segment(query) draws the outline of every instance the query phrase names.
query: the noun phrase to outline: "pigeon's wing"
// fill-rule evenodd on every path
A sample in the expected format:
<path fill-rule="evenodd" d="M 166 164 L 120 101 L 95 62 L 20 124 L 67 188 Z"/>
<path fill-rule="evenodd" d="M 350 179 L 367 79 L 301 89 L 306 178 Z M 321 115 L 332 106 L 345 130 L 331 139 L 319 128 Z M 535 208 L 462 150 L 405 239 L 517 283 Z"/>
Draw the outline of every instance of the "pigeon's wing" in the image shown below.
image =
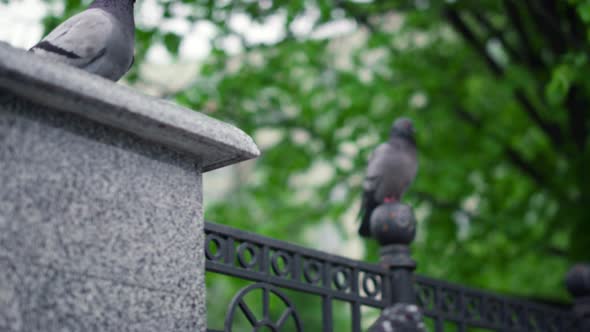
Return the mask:
<path fill-rule="evenodd" d="M 367 173 L 363 182 L 363 191 L 360 211 L 359 212 L 359 216 L 361 220 L 361 224 L 358 231 L 361 236 L 367 237 L 371 236 L 370 227 L 370 218 L 373 211 L 379 204 L 375 197 L 376 192 L 383 175 L 383 167 L 385 155 L 388 151 L 388 148 L 386 144 L 381 144 L 370 156 L 367 169 Z"/>
<path fill-rule="evenodd" d="M 107 50 L 107 45 L 113 29 L 113 20 L 109 17 L 107 13 L 99 9 L 89 9 L 70 18 L 57 27 L 48 35 L 36 45 L 32 47 L 30 51 L 59 61 L 64 62 L 76 67 L 83 68 L 88 66 L 104 56 Z"/>
<path fill-rule="evenodd" d="M 396 193 L 399 192 L 399 196 L 398 199 L 400 199 L 403 194 L 413 182 L 416 176 L 418 169 L 418 161 L 417 156 L 416 149 L 415 145 L 403 144 L 399 149 L 399 153 L 395 154 L 397 167 L 396 168 L 398 175 L 399 180 L 398 187 L 395 186 L 392 188 Z"/>
<path fill-rule="evenodd" d="M 414 145 L 403 140 L 395 139 L 391 139 L 388 143 L 387 152 L 382 154 L 381 162 L 375 166 L 375 170 L 387 175 L 378 184 L 377 190 L 375 194 L 376 199 L 381 200 L 387 197 L 394 198 L 395 200 L 400 201 L 404 193 L 415 178 L 417 170 L 417 166 L 416 149 Z"/>

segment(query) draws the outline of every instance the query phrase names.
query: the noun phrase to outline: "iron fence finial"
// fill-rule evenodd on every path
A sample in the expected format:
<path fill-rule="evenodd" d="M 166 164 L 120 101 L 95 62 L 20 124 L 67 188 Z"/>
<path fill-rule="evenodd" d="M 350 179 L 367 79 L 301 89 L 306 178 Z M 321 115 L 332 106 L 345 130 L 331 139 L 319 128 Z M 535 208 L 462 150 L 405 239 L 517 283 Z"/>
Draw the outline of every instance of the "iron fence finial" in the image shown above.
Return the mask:
<path fill-rule="evenodd" d="M 574 305 L 573 310 L 581 325 L 582 331 L 590 331 L 590 264 L 585 263 L 581 263 L 573 266 L 566 275 L 565 282 L 567 289 L 574 298 Z"/>

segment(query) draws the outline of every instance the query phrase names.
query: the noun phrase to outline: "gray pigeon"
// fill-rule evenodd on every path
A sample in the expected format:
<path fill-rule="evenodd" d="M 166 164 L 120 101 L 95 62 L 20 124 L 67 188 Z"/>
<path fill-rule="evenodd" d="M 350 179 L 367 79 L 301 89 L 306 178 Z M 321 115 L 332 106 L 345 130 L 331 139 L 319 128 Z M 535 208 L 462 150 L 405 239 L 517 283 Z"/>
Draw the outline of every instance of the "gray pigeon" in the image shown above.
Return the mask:
<path fill-rule="evenodd" d="M 74 66 L 114 81 L 119 80 L 132 66 L 134 58 L 134 47 L 135 27 L 133 11 L 135 0 L 95 0 L 86 10 L 70 18 L 58 26 L 37 44 L 30 49 L 32 53 Z"/>
<path fill-rule="evenodd" d="M 370 224 L 370 220 L 373 210 L 379 205 L 386 202 L 399 202 L 403 194 L 416 176 L 418 165 L 414 135 L 414 129 L 411 120 L 404 118 L 399 118 L 394 123 L 391 129 L 390 136 L 388 141 L 379 145 L 372 154 L 368 164 L 366 176 L 363 183 L 363 192 L 361 209 L 359 215 L 361 219 L 361 224 L 359 230 L 359 234 L 364 237 L 371 237 Z"/>

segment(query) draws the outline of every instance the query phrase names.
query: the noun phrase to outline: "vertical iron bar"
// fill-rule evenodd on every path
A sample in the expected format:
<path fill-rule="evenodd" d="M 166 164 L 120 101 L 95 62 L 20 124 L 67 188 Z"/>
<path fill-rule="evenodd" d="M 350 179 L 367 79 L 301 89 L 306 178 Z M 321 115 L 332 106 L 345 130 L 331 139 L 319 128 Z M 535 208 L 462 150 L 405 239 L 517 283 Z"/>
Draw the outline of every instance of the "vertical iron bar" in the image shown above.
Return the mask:
<path fill-rule="evenodd" d="M 301 279 L 303 260 L 300 254 L 294 254 L 293 257 L 292 265 L 293 265 L 291 270 L 292 278 L 295 281 L 300 281 Z"/>
<path fill-rule="evenodd" d="M 327 295 L 326 295 L 322 297 L 322 312 L 323 328 L 323 332 L 333 332 L 333 327 L 332 306 L 332 297 Z"/>
<path fill-rule="evenodd" d="M 436 317 L 435 324 L 435 332 L 444 332 L 444 320 L 441 316 L 439 312 Z"/>
<path fill-rule="evenodd" d="M 510 328 L 510 320 L 508 307 L 507 300 L 505 299 L 500 299 L 500 304 L 501 308 L 500 313 L 500 324 L 505 327 L 504 328 L 506 332 L 510 332 L 513 328 Z"/>
<path fill-rule="evenodd" d="M 351 307 L 352 329 L 353 332 L 360 332 L 361 322 L 360 303 L 358 300 L 350 303 Z M 351 292 L 356 298 L 360 298 L 359 283 L 359 269 L 354 267 L 351 271 L 351 281 L 350 279 Z"/>
<path fill-rule="evenodd" d="M 434 309 L 436 317 L 435 320 L 435 332 L 443 332 L 444 330 L 444 320 L 441 313 L 442 303 L 443 300 L 441 294 L 440 286 L 436 285 L 433 287 L 434 291 Z"/>
<path fill-rule="evenodd" d="M 269 273 L 271 272 L 269 268 L 270 266 L 270 250 L 268 246 L 264 245 L 260 254 L 259 268 L 260 272 L 265 273 Z"/>
<path fill-rule="evenodd" d="M 466 323 L 462 320 L 461 320 L 457 322 L 457 332 L 466 332 Z"/>
<path fill-rule="evenodd" d="M 263 319 L 270 319 L 270 315 L 269 298 L 269 289 L 267 288 L 263 288 L 262 297 L 262 303 Z"/>
<path fill-rule="evenodd" d="M 235 260 L 235 252 L 234 239 L 230 237 L 228 237 L 226 241 L 226 246 L 225 263 L 229 265 L 234 266 Z"/>
<path fill-rule="evenodd" d="M 322 306 L 323 328 L 323 332 L 333 332 L 332 301 L 332 297 L 329 295 L 324 295 L 322 298 Z M 323 266 L 322 281 L 323 285 L 327 290 L 331 290 L 331 268 L 329 262 L 324 262 L 322 266 Z"/>
<path fill-rule="evenodd" d="M 361 317 L 360 306 L 360 302 L 356 301 L 350 303 L 351 305 L 352 328 L 352 332 L 361 332 Z"/>
<path fill-rule="evenodd" d="M 459 316 L 458 318 L 457 325 L 457 332 L 466 332 L 467 326 L 466 322 L 467 318 L 467 306 L 466 301 L 465 294 L 462 290 L 458 292 L 457 301 L 458 301 L 457 306 L 457 312 Z"/>

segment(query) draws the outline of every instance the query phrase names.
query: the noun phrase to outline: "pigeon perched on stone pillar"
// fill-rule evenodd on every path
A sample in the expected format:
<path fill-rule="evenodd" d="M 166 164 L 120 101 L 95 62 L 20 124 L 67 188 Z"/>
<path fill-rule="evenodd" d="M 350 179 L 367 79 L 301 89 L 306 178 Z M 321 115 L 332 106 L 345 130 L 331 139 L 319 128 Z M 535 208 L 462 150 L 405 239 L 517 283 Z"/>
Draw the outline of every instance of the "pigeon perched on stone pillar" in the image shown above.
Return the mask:
<path fill-rule="evenodd" d="M 30 49 L 32 53 L 82 69 L 114 81 L 118 80 L 129 70 L 133 63 L 134 55 L 135 26 L 133 13 L 135 0 L 94 0 L 86 10 L 70 18 L 58 26 L 37 44 Z"/>
<path fill-rule="evenodd" d="M 361 224 L 359 230 L 359 234 L 364 237 L 371 237 L 370 224 L 371 214 L 378 205 L 389 202 L 399 202 L 403 194 L 414 179 L 416 175 L 418 166 L 416 147 L 414 136 L 414 128 L 411 120 L 406 118 L 399 118 L 394 123 L 390 132 L 390 137 L 388 141 L 379 145 L 372 154 L 369 161 L 365 178 L 363 184 L 363 191 L 361 209 L 359 215 L 361 219 Z"/>

